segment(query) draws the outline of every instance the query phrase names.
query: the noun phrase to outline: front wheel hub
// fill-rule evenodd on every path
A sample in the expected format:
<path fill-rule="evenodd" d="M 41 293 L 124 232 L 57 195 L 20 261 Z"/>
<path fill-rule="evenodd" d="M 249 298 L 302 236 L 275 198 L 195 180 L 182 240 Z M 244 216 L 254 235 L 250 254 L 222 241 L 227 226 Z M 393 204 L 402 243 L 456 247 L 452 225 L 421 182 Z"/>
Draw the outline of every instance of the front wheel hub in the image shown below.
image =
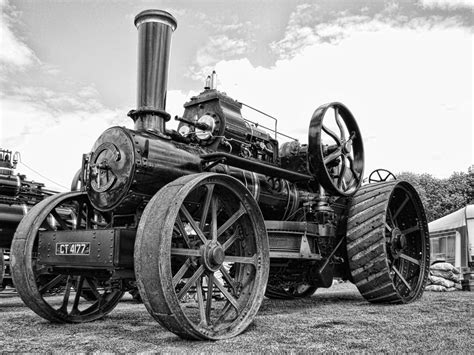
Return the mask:
<path fill-rule="evenodd" d="M 224 249 L 220 243 L 216 241 L 209 241 L 204 245 L 202 247 L 202 259 L 203 263 L 208 270 L 212 272 L 215 272 L 219 270 L 223 263 L 225 258 L 225 253 Z"/>

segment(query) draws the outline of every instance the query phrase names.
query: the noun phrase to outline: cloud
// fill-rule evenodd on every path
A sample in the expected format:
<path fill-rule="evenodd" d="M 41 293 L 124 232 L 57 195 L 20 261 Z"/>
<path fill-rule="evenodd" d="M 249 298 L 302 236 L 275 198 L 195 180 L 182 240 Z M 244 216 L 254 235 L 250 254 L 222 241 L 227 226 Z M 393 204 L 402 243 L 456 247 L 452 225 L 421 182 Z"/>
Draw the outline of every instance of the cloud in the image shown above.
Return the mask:
<path fill-rule="evenodd" d="M 395 28 L 407 28 L 425 31 L 434 28 L 440 28 L 463 27 L 463 18 L 456 16 L 443 17 L 439 15 L 420 14 L 409 17 L 403 14 L 398 3 L 388 3 L 382 10 L 371 14 L 366 9 L 357 14 L 351 14 L 347 11 L 330 13 L 323 17 L 318 5 L 299 5 L 291 15 L 283 38 L 270 44 L 270 48 L 281 58 L 291 58 L 305 48 L 314 44 L 327 43 L 336 44 L 355 33 L 366 32 L 380 33 Z"/>
<path fill-rule="evenodd" d="M 316 40 L 294 48 L 287 48 L 293 55 L 280 58 L 272 68 L 255 67 L 246 59 L 218 62 L 216 67 L 220 83 L 232 97 L 247 103 L 279 118 L 278 126 L 281 131 L 306 142 L 310 117 L 318 106 L 327 102 L 340 101 L 346 104 L 355 116 L 364 138 L 366 154 L 366 172 L 383 167 L 398 172 L 402 171 L 425 172 L 442 177 L 448 176 L 454 171 L 465 171 L 473 161 L 472 142 L 472 33 L 464 27 L 458 27 L 456 19 L 437 21 L 413 20 L 408 27 L 382 22 L 378 20 L 364 21 L 347 18 L 339 21 L 332 27 L 327 24 L 318 28 L 325 36 L 338 39 L 333 41 Z M 343 26 L 345 22 L 352 24 L 349 31 Z M 260 117 L 262 124 L 273 125 Z M 254 120 L 253 113 L 245 111 Z"/>
<path fill-rule="evenodd" d="M 23 70 L 27 67 L 39 61 L 33 51 L 16 35 L 12 29 L 15 23 L 19 22 L 13 6 L 9 5 L 7 1 L 1 1 L 0 4 L 1 15 L 0 20 L 0 36 L 1 40 L 0 63 L 2 64 L 1 71 L 10 70 Z"/>
<path fill-rule="evenodd" d="M 466 8 L 472 8 L 474 7 L 474 3 L 470 0 L 420 0 L 421 5 L 426 8 L 440 8 L 445 9 Z"/>
<path fill-rule="evenodd" d="M 201 79 L 211 73 L 213 68 L 216 63 L 222 60 L 231 59 L 241 57 L 249 48 L 249 43 L 243 39 L 231 38 L 224 34 L 223 34 L 210 37 L 204 46 L 197 51 L 196 58 L 193 65 L 190 69 L 190 76 L 196 80 Z"/>

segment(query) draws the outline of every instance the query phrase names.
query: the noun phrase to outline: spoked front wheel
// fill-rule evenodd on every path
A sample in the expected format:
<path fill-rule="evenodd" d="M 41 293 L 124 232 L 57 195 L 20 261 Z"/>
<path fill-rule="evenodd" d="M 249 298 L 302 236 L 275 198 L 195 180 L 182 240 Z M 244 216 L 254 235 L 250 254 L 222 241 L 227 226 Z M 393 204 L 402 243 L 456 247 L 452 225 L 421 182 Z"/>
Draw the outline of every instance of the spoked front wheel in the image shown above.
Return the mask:
<path fill-rule="evenodd" d="M 227 175 L 205 173 L 186 176 L 178 179 L 162 188 L 153 198 L 144 210 L 138 229 L 134 255 L 137 284 L 145 306 L 153 317 L 166 328 L 184 338 L 216 340 L 235 336 L 244 331 L 254 318 L 263 299 L 269 268 L 269 252 L 268 239 L 262 215 L 256 202 L 246 188 L 237 180 Z"/>
<path fill-rule="evenodd" d="M 101 228 L 106 222 L 106 217 L 93 209 L 85 193 L 77 192 L 70 192 L 51 196 L 33 207 L 20 223 L 13 239 L 11 253 L 11 264 L 13 281 L 18 292 L 24 303 L 40 316 L 53 322 L 60 322 L 77 323 L 91 321 L 102 317 L 113 310 L 123 294 L 121 290 L 112 284 L 108 273 L 88 275 L 83 273 L 75 273 L 71 271 L 59 271 L 41 264 L 38 260 L 38 246 L 39 236 L 42 231 L 63 231 Z"/>

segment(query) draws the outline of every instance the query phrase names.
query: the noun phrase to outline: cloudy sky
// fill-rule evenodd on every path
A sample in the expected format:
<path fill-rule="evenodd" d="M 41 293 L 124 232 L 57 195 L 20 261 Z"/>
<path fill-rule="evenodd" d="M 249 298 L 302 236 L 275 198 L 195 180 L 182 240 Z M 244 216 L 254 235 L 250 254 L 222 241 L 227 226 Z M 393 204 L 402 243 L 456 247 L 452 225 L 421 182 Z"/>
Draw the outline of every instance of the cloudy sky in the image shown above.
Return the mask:
<path fill-rule="evenodd" d="M 140 10 L 151 8 L 167 10 L 178 19 L 178 27 L 173 36 L 168 88 L 168 111 L 172 116 L 182 114 L 184 102 L 202 89 L 205 76 L 215 69 L 218 75 L 218 89 L 232 97 L 278 117 L 281 131 L 306 143 L 310 116 L 319 105 L 333 101 L 343 102 L 355 116 L 364 139 L 366 158 L 366 175 L 375 168 L 387 168 L 394 172 L 409 171 L 447 177 L 455 171 L 466 171 L 473 162 L 473 6 L 470 0 L 369 1 L 358 0 L 296 1 L 118 1 L 0 0 L 1 11 L 0 32 L 0 147 L 20 151 L 23 159 L 17 170 L 55 190 L 65 190 L 80 165 L 82 153 L 88 152 L 101 132 L 111 125 L 133 126 L 126 113 L 136 106 L 136 77 L 137 33 L 132 20 Z M 248 118 L 257 119 L 250 112 L 243 112 Z"/>

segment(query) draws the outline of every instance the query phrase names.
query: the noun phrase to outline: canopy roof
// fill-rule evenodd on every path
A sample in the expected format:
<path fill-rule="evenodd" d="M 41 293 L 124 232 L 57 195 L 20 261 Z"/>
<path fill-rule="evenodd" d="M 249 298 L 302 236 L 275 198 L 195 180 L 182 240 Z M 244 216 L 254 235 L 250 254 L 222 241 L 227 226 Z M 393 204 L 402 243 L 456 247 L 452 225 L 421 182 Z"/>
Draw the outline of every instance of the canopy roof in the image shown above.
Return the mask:
<path fill-rule="evenodd" d="M 458 228 L 466 225 L 466 219 L 474 219 L 474 205 L 467 205 L 467 206 L 459 210 L 438 219 L 428 224 L 429 229 L 430 233 L 436 232 L 436 231 L 452 229 Z"/>

